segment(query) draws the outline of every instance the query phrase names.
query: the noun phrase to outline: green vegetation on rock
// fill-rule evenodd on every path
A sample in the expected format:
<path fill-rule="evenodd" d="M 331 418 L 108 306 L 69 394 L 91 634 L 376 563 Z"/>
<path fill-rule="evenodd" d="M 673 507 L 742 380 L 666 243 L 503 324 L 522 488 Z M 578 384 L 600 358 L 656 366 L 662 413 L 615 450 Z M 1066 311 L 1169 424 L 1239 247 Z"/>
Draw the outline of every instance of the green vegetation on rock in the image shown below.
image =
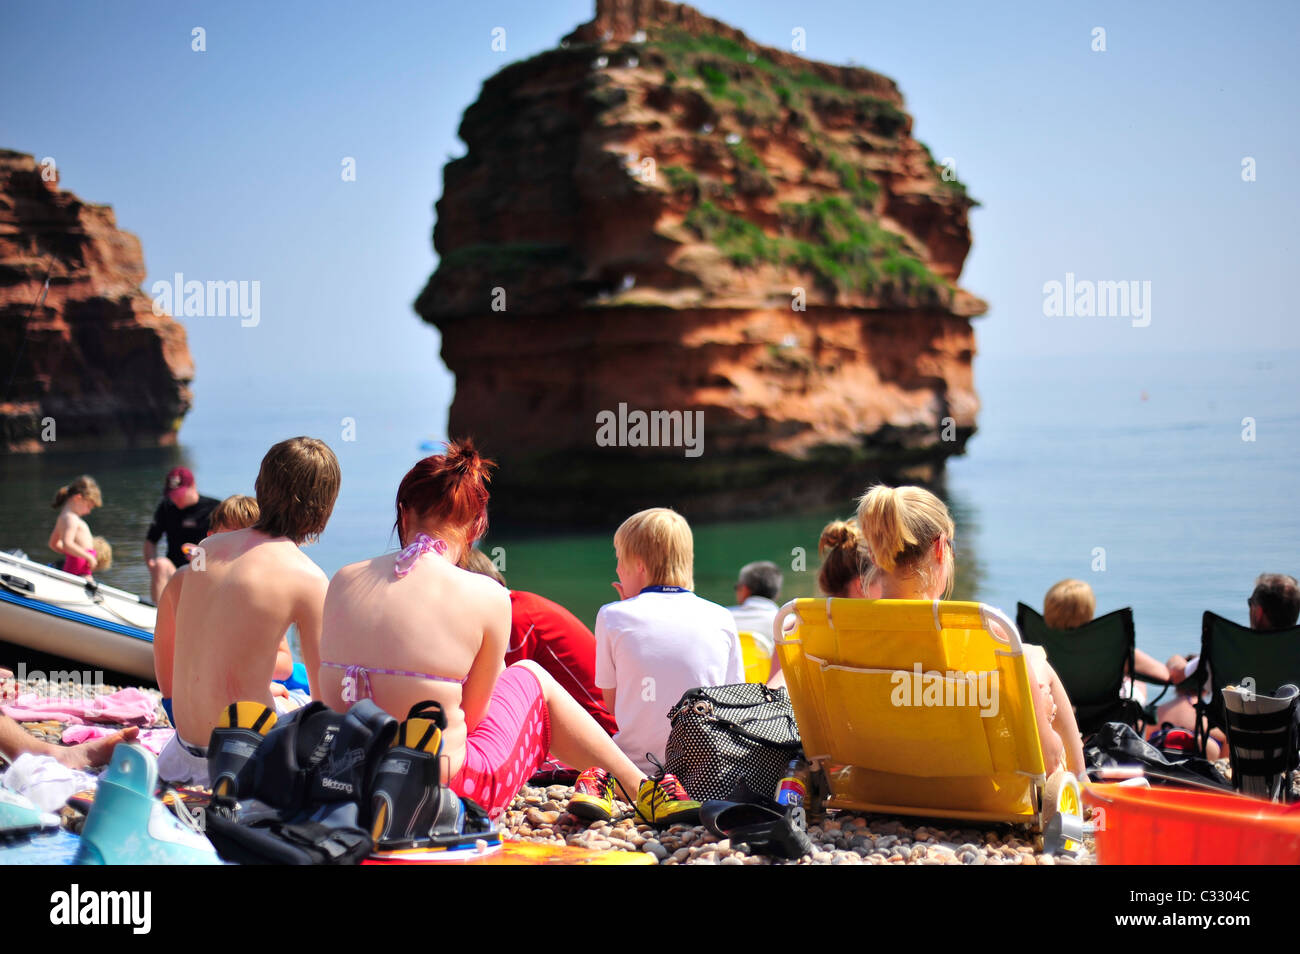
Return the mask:
<path fill-rule="evenodd" d="M 743 140 L 733 143 L 728 143 L 728 148 L 735 159 L 739 162 L 765 175 L 767 170 L 762 160 L 754 149 L 748 142 Z"/>
<path fill-rule="evenodd" d="M 789 266 L 813 274 L 824 287 L 847 291 L 891 291 L 904 293 L 927 292 L 945 296 L 951 286 L 906 249 L 902 237 L 861 216 L 855 206 L 835 196 L 803 204 L 782 203 L 782 235 L 770 236 L 753 223 L 705 201 L 686 215 L 685 224 L 718 248 L 736 267 L 751 267 L 760 263 Z"/>
<path fill-rule="evenodd" d="M 945 167 L 936 161 L 930 148 L 927 144 L 918 141 L 918 145 L 924 150 L 929 160 L 930 167 L 935 173 L 941 185 L 956 194 L 969 200 L 974 206 L 979 204 L 969 196 L 966 185 L 956 178 L 955 174 L 950 178 L 945 178 Z"/>
<path fill-rule="evenodd" d="M 824 153 L 824 159 L 828 167 L 837 174 L 842 188 L 849 193 L 855 204 L 869 210 L 873 208 L 880 191 L 880 186 L 876 181 L 870 178 L 866 171 L 855 165 L 835 152 Z"/>
<path fill-rule="evenodd" d="M 700 181 L 698 176 L 693 172 L 679 165 L 672 165 L 666 167 L 662 170 L 672 190 L 683 192 L 689 191 L 694 192 L 699 189 Z"/>

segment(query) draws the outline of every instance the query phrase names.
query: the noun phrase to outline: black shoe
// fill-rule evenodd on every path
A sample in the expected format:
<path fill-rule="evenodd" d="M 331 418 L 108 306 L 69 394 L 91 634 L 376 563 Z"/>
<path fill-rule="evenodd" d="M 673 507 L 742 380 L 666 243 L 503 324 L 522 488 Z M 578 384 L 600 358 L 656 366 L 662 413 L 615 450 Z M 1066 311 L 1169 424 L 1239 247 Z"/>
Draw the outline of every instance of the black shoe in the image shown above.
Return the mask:
<path fill-rule="evenodd" d="M 731 839 L 733 845 L 746 844 L 754 853 L 767 854 L 786 859 L 796 859 L 811 853 L 815 848 L 806 833 L 806 816 L 801 805 L 779 811 L 760 804 L 711 800 L 703 803 L 700 813 L 701 822 L 718 836 Z"/>

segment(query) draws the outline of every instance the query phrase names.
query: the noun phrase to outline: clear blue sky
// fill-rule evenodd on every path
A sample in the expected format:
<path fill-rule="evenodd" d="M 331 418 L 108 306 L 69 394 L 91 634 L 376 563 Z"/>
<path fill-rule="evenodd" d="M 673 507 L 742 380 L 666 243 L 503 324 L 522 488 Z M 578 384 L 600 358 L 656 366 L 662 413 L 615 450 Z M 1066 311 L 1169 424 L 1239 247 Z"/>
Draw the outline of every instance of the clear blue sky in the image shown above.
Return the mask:
<path fill-rule="evenodd" d="M 0 15 L 0 145 L 57 159 L 65 189 L 116 208 L 119 224 L 142 239 L 151 283 L 180 270 L 189 278 L 261 281 L 261 325 L 245 329 L 232 319 L 187 318 L 200 400 L 311 400 L 297 382 L 316 376 L 424 379 L 431 406 L 444 406 L 452 384 L 437 356 L 437 332 L 419 321 L 410 306 L 435 264 L 430 233 L 445 160 L 464 151 L 455 128 L 483 81 L 507 63 L 549 47 L 593 12 L 591 0 L 532 2 L 271 3 L 61 2 L 5 6 Z M 810 58 L 867 65 L 896 79 L 934 156 L 956 158 L 959 175 L 984 205 L 972 215 L 975 243 L 962 283 L 992 303 L 977 329 L 981 352 L 993 355 L 1142 353 L 1161 361 L 1178 352 L 1300 346 L 1291 306 L 1300 194 L 1297 45 L 1300 4 L 1280 3 L 889 3 L 705 0 L 700 7 L 764 43 L 788 47 L 792 27 L 805 28 Z M 1082 279 L 1151 281 L 1151 326 L 1135 329 L 1127 319 L 1044 318 L 1042 285 L 1068 272 Z M 358 181 L 340 181 L 344 156 L 357 159 Z M 207 52 L 191 51 L 191 28 L 205 28 Z M 1244 156 L 1257 161 L 1257 182 L 1241 181 Z M 491 50 L 491 30 L 507 30 L 507 52 Z M 1105 28 L 1107 52 L 1092 52 L 1092 29 Z"/>

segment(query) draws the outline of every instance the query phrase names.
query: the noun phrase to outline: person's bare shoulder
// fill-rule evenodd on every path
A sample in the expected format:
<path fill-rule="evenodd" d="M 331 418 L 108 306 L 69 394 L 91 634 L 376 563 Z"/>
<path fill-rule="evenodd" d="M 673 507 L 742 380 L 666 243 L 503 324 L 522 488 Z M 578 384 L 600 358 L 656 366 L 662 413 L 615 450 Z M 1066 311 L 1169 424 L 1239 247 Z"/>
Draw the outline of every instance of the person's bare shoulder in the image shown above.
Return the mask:
<path fill-rule="evenodd" d="M 485 575 L 473 572 L 460 567 L 453 567 L 458 580 L 466 587 L 476 600 L 481 601 L 482 605 L 498 609 L 503 604 L 508 608 L 510 604 L 509 591 L 495 580 Z"/>
<path fill-rule="evenodd" d="M 329 577 L 319 565 L 297 547 L 293 547 L 291 551 L 285 557 L 286 568 L 292 570 L 300 584 L 314 590 L 318 589 L 322 591 L 328 586 Z"/>
<path fill-rule="evenodd" d="M 186 565 L 179 568 L 170 578 L 161 595 L 161 599 L 175 601 L 179 600 L 182 588 L 192 570 L 190 565 Z"/>

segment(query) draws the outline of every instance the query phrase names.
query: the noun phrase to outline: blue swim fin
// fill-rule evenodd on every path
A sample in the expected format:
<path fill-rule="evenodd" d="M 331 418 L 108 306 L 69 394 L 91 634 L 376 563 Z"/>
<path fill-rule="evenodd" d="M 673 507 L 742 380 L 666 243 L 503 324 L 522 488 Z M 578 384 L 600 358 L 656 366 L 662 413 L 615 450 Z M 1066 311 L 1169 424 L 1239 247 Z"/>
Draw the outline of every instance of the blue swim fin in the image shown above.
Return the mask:
<path fill-rule="evenodd" d="M 157 781 L 156 758 L 140 745 L 122 743 L 115 747 L 110 767 L 101 777 L 81 835 L 81 843 L 74 864 L 126 864 L 203 865 L 222 863 L 208 839 L 197 831 L 184 825 L 153 794 Z"/>

